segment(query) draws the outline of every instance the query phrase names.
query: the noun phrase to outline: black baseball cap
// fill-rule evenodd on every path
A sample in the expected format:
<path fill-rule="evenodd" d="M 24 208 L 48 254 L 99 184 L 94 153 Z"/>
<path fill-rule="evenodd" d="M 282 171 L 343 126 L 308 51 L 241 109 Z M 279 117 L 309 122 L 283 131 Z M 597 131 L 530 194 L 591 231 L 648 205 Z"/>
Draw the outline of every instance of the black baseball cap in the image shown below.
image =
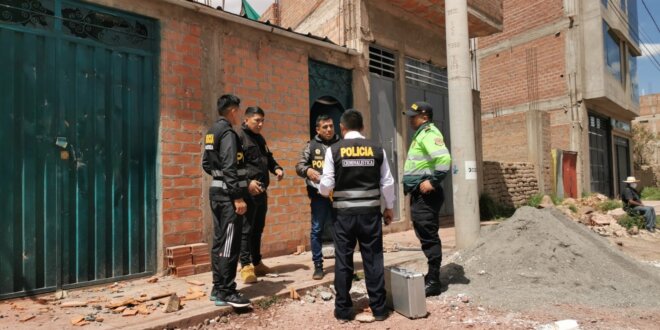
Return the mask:
<path fill-rule="evenodd" d="M 422 101 L 418 101 L 413 103 L 408 110 L 403 112 L 404 115 L 412 117 L 421 114 L 428 114 L 432 115 L 433 111 L 431 104 Z"/>

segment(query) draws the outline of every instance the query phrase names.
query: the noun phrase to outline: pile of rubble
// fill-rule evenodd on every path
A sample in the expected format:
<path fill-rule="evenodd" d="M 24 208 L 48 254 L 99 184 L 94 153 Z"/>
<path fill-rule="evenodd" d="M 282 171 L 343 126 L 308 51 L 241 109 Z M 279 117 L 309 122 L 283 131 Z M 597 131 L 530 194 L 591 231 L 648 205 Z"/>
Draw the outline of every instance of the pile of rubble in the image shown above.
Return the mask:
<path fill-rule="evenodd" d="M 635 226 L 629 229 L 622 226 L 618 222 L 622 217 L 626 216 L 626 212 L 620 207 L 604 212 L 599 209 L 603 203 L 616 203 L 616 201 L 609 200 L 607 196 L 600 194 L 595 194 L 585 198 L 579 199 L 568 198 L 562 201 L 560 205 L 555 206 L 549 196 L 544 196 L 542 201 L 539 206 L 541 208 L 551 208 L 555 207 L 564 213 L 567 217 L 588 227 L 595 232 L 604 237 L 626 237 L 635 236 L 640 234 L 639 228 Z"/>
<path fill-rule="evenodd" d="M 71 296 L 65 291 L 60 291 L 55 294 L 37 299 L 37 303 L 43 306 L 37 311 L 27 311 L 25 307 L 17 303 L 11 303 L 11 309 L 21 313 L 26 312 L 27 315 L 18 321 L 23 322 L 29 321 L 41 314 L 50 314 L 59 309 L 63 310 L 65 315 L 70 315 L 70 325 L 75 326 L 82 326 L 92 323 L 100 324 L 113 314 L 128 317 L 139 315 L 148 315 L 160 311 L 167 313 L 175 312 L 181 309 L 187 301 L 200 299 L 206 296 L 206 290 L 203 282 L 192 280 L 186 280 L 189 286 L 185 295 L 180 296 L 175 292 L 168 291 L 149 293 L 126 294 L 127 282 L 117 282 L 111 285 L 84 290 L 84 291 L 98 293 L 82 300 L 79 295 Z M 146 280 L 147 283 L 158 283 L 159 277 L 152 277 Z M 115 299 L 107 298 L 114 295 Z M 51 321 L 57 321 L 57 317 Z"/>

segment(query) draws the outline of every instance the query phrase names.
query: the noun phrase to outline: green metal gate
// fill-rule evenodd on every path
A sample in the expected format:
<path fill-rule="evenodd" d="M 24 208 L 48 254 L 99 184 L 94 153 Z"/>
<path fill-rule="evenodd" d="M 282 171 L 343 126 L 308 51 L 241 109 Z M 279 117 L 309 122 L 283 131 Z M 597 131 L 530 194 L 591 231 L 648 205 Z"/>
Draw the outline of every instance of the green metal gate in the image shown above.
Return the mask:
<path fill-rule="evenodd" d="M 0 298 L 25 295 L 149 274 L 155 270 L 155 178 L 157 134 L 157 60 L 158 28 L 154 20 L 74 1 L 54 0 L 0 0 L 0 62 L 3 66 L 0 80 L 0 193 Z"/>

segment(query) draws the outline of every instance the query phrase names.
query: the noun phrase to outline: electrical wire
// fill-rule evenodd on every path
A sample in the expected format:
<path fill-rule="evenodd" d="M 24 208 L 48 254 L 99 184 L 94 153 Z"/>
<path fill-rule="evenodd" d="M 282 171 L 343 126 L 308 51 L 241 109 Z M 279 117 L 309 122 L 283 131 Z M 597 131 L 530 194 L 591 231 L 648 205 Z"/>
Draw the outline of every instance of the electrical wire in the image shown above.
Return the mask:
<path fill-rule="evenodd" d="M 641 0 L 642 3 L 646 11 L 651 19 L 655 25 L 655 26 L 659 33 L 660 31 L 660 26 L 659 28 L 658 24 L 647 6 L 644 0 Z"/>
<path fill-rule="evenodd" d="M 641 41 L 640 45 L 642 49 L 646 50 L 653 66 L 660 72 L 660 61 L 656 58 L 654 54 L 657 51 L 659 54 L 660 52 L 652 46 L 652 43 L 646 43 L 644 39 L 650 39 L 644 30 L 640 28 L 636 31 L 625 16 L 615 4 L 610 0 L 611 7 L 615 13 L 628 27 L 630 32 L 634 34 L 637 40 Z M 642 34 L 645 38 L 640 38 Z"/>

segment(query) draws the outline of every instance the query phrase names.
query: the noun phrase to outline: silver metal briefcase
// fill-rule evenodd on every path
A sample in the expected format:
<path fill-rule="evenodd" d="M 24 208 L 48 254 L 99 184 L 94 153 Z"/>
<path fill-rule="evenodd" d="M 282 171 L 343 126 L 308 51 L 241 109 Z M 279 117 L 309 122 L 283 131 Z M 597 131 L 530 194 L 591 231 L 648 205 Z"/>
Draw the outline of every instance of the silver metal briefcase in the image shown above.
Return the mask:
<path fill-rule="evenodd" d="M 425 292 L 424 283 L 424 277 L 422 273 L 408 271 L 402 268 L 387 266 L 385 269 L 385 285 L 387 292 L 387 306 L 397 312 L 411 319 L 426 317 L 427 313 Z"/>

